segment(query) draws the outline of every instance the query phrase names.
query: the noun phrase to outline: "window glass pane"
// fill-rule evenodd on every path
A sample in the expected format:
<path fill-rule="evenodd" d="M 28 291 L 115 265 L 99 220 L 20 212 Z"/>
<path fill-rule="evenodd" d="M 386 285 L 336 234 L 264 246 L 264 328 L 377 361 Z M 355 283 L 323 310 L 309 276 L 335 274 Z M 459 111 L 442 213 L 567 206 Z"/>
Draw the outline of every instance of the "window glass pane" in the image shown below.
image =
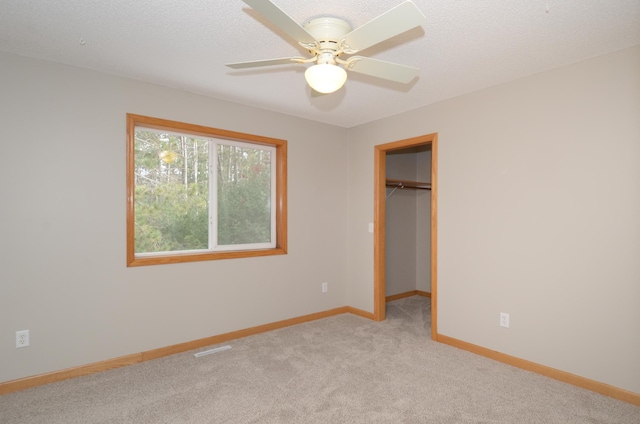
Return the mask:
<path fill-rule="evenodd" d="M 209 219 L 208 190 L 208 164 L 209 140 L 144 128 L 136 127 L 135 136 L 135 167 L 134 171 L 135 185 L 135 253 L 144 253 L 208 249 L 208 223 Z"/>
<path fill-rule="evenodd" d="M 217 171 L 218 231 L 218 245 L 231 245 L 268 243 L 272 242 L 272 207 L 271 203 L 272 185 L 272 153 L 269 149 L 253 148 L 244 146 L 219 144 L 217 149 L 218 161 Z"/>

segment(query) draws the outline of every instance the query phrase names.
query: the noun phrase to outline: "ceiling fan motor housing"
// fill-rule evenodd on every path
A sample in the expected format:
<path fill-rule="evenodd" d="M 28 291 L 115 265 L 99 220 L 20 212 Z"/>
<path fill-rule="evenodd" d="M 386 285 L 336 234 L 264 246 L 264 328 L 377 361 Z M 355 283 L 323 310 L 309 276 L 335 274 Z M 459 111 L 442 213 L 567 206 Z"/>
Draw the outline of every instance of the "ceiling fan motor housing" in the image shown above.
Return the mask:
<path fill-rule="evenodd" d="M 309 50 L 311 54 L 318 55 L 325 52 L 330 52 L 336 56 L 342 53 L 339 46 L 340 41 L 351 32 L 351 26 L 345 21 L 341 19 L 329 17 L 321 17 L 309 21 L 303 25 L 304 29 L 318 41 L 319 47 Z"/>

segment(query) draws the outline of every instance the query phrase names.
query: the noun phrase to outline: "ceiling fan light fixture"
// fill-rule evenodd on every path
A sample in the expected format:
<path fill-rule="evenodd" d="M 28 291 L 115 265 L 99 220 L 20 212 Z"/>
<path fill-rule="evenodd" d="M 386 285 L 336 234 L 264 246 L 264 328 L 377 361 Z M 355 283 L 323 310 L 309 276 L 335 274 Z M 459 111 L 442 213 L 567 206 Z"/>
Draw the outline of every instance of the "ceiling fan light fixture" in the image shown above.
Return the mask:
<path fill-rule="evenodd" d="M 347 77 L 347 72 L 342 67 L 327 63 L 312 65 L 305 72 L 305 78 L 310 87 L 316 91 L 325 94 L 332 93 L 340 89 L 346 81 Z"/>

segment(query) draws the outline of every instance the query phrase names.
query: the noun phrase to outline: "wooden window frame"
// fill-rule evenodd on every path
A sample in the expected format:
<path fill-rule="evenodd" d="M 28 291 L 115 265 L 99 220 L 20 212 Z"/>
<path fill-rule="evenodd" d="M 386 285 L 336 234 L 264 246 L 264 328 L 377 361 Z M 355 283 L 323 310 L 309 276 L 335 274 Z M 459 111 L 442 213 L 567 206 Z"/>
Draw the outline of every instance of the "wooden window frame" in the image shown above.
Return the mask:
<path fill-rule="evenodd" d="M 127 267 L 228 259 L 280 255 L 287 253 L 287 141 L 285 140 L 243 133 L 134 114 L 127 114 L 127 179 L 126 225 Z M 248 143 L 276 147 L 276 246 L 273 248 L 250 250 L 191 252 L 183 253 L 136 256 L 135 249 L 135 155 L 135 126 L 141 126 L 146 128 L 176 132 L 198 136 L 224 139 Z"/>

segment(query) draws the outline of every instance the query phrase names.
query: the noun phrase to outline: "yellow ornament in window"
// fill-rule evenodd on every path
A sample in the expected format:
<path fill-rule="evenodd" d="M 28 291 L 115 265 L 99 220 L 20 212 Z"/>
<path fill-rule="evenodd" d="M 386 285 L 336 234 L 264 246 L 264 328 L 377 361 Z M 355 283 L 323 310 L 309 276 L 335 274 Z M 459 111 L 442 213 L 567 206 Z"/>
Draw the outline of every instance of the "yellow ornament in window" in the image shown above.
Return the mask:
<path fill-rule="evenodd" d="M 165 150 L 165 151 L 160 152 L 159 155 L 160 160 L 166 163 L 170 164 L 174 162 L 177 158 L 178 154 L 172 151 Z"/>

